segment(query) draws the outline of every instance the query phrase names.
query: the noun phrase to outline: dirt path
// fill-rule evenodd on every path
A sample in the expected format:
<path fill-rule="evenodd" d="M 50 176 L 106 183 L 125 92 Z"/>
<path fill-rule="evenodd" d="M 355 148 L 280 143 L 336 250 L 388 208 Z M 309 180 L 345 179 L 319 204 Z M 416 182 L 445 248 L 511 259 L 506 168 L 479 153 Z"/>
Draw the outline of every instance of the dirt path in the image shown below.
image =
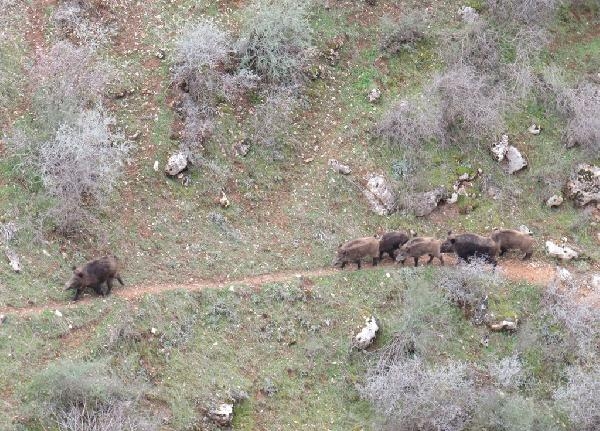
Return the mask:
<path fill-rule="evenodd" d="M 117 284 L 111 295 L 130 301 L 135 301 L 147 294 L 159 294 L 164 292 L 176 290 L 197 291 L 208 289 L 223 289 L 238 285 L 249 286 L 259 288 L 266 284 L 282 282 L 292 280 L 301 276 L 311 278 L 332 275 L 341 270 L 327 267 L 310 270 L 287 271 L 246 277 L 235 279 L 211 280 L 202 280 L 195 283 L 183 284 L 135 285 L 122 288 Z M 506 278 L 513 281 L 525 281 L 536 284 L 545 285 L 551 280 L 555 272 L 554 266 L 544 262 L 507 260 L 499 263 L 498 267 Z M 0 308 L 0 314 L 7 314 L 21 316 L 36 314 L 46 311 L 74 309 L 98 299 L 94 296 L 87 296 L 77 302 L 63 302 L 51 301 L 38 306 L 18 308 L 12 307 Z M 395 264 L 387 262 L 382 265 L 391 269 L 398 268 Z M 363 270 L 371 270 L 371 266 L 366 266 Z M 345 271 L 354 271 L 354 265 L 351 269 Z"/>

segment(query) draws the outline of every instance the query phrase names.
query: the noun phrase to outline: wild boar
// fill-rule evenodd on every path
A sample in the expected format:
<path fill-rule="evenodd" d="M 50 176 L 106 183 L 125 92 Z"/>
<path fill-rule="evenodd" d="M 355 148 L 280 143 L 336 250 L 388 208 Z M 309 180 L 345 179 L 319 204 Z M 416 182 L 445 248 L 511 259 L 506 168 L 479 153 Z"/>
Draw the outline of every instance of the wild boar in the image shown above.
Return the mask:
<path fill-rule="evenodd" d="M 448 239 L 441 244 L 441 253 L 456 253 L 459 259 L 469 261 L 473 258 L 481 258 L 495 266 L 497 265 L 496 257 L 499 251 L 498 245 L 490 238 L 471 233 L 456 235 L 452 234 L 452 232 L 448 232 Z"/>
<path fill-rule="evenodd" d="M 73 273 L 70 280 L 65 284 L 65 290 L 75 289 L 76 291 L 73 301 L 76 301 L 87 287 L 91 287 L 99 294 L 106 295 L 110 294 L 112 287 L 112 282 L 115 277 L 122 286 L 124 284 L 119 273 L 119 262 L 115 255 L 107 256 L 87 262 L 84 266 L 73 267 Z M 102 287 L 103 282 L 107 284 L 107 290 L 103 292 Z"/>
<path fill-rule="evenodd" d="M 393 257 L 395 252 L 410 239 L 410 235 L 406 232 L 402 231 L 393 231 L 385 233 L 381 238 L 379 245 L 379 257 L 380 261 L 383 257 L 383 254 L 386 253 L 391 257 Z"/>
<path fill-rule="evenodd" d="M 379 254 L 379 240 L 374 237 L 365 237 L 346 242 L 338 247 L 337 253 L 331 265 L 335 267 L 339 266 L 343 269 L 348 262 L 355 262 L 360 270 L 361 266 L 361 259 L 372 257 L 373 266 L 377 265 Z"/>
<path fill-rule="evenodd" d="M 409 257 L 413 257 L 415 266 L 417 268 L 419 257 L 425 255 L 429 255 L 430 258 L 426 264 L 431 264 L 434 258 L 435 257 L 439 259 L 441 265 L 445 265 L 441 253 L 441 249 L 442 241 L 431 237 L 415 237 L 402 246 L 396 255 L 396 261 L 400 262 L 404 265 L 405 260 Z"/>
<path fill-rule="evenodd" d="M 499 248 L 499 255 L 502 256 L 507 251 L 513 249 L 517 249 L 524 253 L 525 253 L 523 260 L 529 259 L 532 255 L 533 251 L 534 241 L 533 237 L 529 234 L 516 230 L 505 229 L 503 230 L 494 230 L 489 237 L 496 242 Z"/>

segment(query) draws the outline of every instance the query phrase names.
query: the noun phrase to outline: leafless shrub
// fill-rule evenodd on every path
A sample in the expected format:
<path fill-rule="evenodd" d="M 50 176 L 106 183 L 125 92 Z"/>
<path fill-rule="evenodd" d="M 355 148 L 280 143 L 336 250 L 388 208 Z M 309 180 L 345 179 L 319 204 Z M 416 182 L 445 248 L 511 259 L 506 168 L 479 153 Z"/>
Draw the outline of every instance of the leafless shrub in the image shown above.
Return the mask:
<path fill-rule="evenodd" d="M 597 311 L 597 303 L 600 299 L 597 293 L 590 295 L 585 293 L 590 290 L 585 279 L 576 275 L 557 272 L 555 277 L 544 292 L 543 301 L 544 310 L 549 319 L 561 325 L 565 328 L 576 345 L 581 360 L 587 360 L 598 358 L 600 341 L 600 315 Z"/>
<path fill-rule="evenodd" d="M 481 73 L 487 75 L 491 74 L 495 75 L 502 60 L 501 47 L 501 36 L 499 32 L 484 21 L 478 21 L 464 27 L 456 31 L 448 32 L 444 32 L 440 33 L 439 53 L 448 65 L 460 65 L 472 67 Z"/>
<path fill-rule="evenodd" d="M 524 372 L 521 360 L 517 354 L 513 354 L 512 356 L 508 356 L 497 362 L 493 362 L 488 365 L 488 369 L 492 377 L 495 381 L 497 385 L 506 390 L 516 390 L 523 381 L 524 377 Z"/>
<path fill-rule="evenodd" d="M 53 21 L 61 36 L 66 38 L 71 36 L 78 40 L 83 42 L 88 45 L 94 45 L 107 43 L 116 33 L 116 28 L 113 22 L 104 22 L 100 13 L 99 6 L 108 9 L 107 1 L 100 3 L 88 0 L 62 0 L 57 5 L 52 16 Z"/>
<path fill-rule="evenodd" d="M 464 430 L 469 421 L 474 399 L 473 383 L 466 364 L 459 362 L 449 362 L 445 365 L 434 367 L 427 366 L 422 359 L 415 357 L 392 363 L 384 370 L 379 369 L 368 374 L 366 382 L 361 391 L 363 396 L 372 403 L 385 419 L 381 429 L 398 430 Z"/>
<path fill-rule="evenodd" d="M 266 92 L 263 102 L 257 107 L 252 119 L 252 141 L 260 146 L 276 150 L 280 149 L 284 140 L 289 140 L 288 132 L 292 122 L 294 110 L 298 105 L 299 101 L 292 91 L 282 88 Z"/>
<path fill-rule="evenodd" d="M 78 47 L 68 42 L 64 41 L 57 43 L 50 48 L 48 52 L 40 55 L 37 62 L 32 71 L 32 81 L 35 85 L 36 91 L 33 104 L 40 117 L 39 125 L 47 127 L 52 134 L 59 125 L 74 119 L 84 110 L 92 108 L 100 103 L 103 93 L 109 82 L 115 75 L 112 68 L 97 59 L 94 50 L 87 46 Z"/>
<path fill-rule="evenodd" d="M 380 26 L 382 34 L 379 42 L 380 50 L 388 54 L 396 54 L 404 50 L 410 50 L 415 48 L 415 44 L 424 39 L 426 27 L 426 19 L 424 15 L 419 13 L 403 15 L 399 20 L 393 20 L 387 17 L 383 19 Z"/>
<path fill-rule="evenodd" d="M 100 110 L 82 111 L 74 123 L 63 123 L 53 138 L 41 144 L 36 150 L 33 163 L 41 177 L 46 192 L 53 200 L 54 204 L 49 210 L 48 214 L 54 221 L 58 230 L 64 233 L 71 233 L 93 218 L 91 208 L 105 205 L 116 181 L 129 147 L 122 134 L 113 131 L 115 120 Z"/>
<path fill-rule="evenodd" d="M 394 362 L 402 358 L 418 355 L 425 357 L 435 357 L 436 353 L 443 352 L 447 345 L 444 340 L 452 340 L 455 335 L 456 324 L 459 318 L 442 292 L 423 279 L 412 269 L 407 268 L 402 271 L 403 283 L 407 288 L 402 294 L 402 310 L 399 314 L 399 321 L 393 324 L 395 335 L 393 340 L 384 350 L 380 356 L 380 360 L 377 368 L 384 369 L 388 363 Z"/>
<path fill-rule="evenodd" d="M 237 69 L 232 56 L 233 52 L 232 39 L 229 33 L 221 28 L 214 20 L 206 19 L 186 28 L 180 36 L 176 44 L 176 64 L 174 68 L 174 79 L 178 86 L 183 91 L 181 112 L 184 118 L 183 140 L 182 144 L 184 148 L 194 154 L 203 148 L 202 144 L 212 133 L 217 106 L 222 101 L 234 101 L 248 90 L 256 87 L 259 80 L 254 73 L 246 69 Z"/>
<path fill-rule="evenodd" d="M 491 390 L 479 391 L 478 401 L 470 430 L 477 429 L 511 431 L 536 431 L 557 429 L 556 419 L 552 415 L 552 410 L 543 403 L 532 397 L 527 397 L 515 392 L 507 393 L 503 391 Z"/>
<path fill-rule="evenodd" d="M 569 418 L 574 429 L 585 431 L 593 431 L 600 428 L 600 410 L 597 408 L 600 403 L 600 369 L 596 366 L 587 369 L 577 366 L 572 366 L 568 371 L 568 383 L 555 391 L 554 397 L 558 404 Z"/>
<path fill-rule="evenodd" d="M 493 18 L 497 22 L 507 26 L 512 25 L 531 25 L 535 24 L 539 26 L 547 25 L 554 17 L 562 0 L 487 0 L 487 5 L 489 13 Z"/>
<path fill-rule="evenodd" d="M 437 97 L 440 102 L 441 122 L 445 135 L 442 143 L 449 141 L 457 144 L 461 140 L 469 138 L 476 140 L 490 139 L 500 134 L 505 128 L 503 116 L 506 106 L 506 97 L 503 90 L 491 82 L 486 76 L 479 74 L 475 68 L 467 66 L 456 65 L 435 78 L 429 91 Z"/>
<path fill-rule="evenodd" d="M 229 57 L 232 52 L 232 41 L 228 32 L 220 28 L 213 20 L 206 19 L 184 30 L 176 43 L 176 64 L 174 72 L 174 77 L 179 86 L 192 98 L 204 115 L 213 115 L 210 110 L 214 109 L 219 97 L 222 95 L 223 83 L 222 77 L 224 73 L 223 69 L 229 61 Z"/>
<path fill-rule="evenodd" d="M 381 137 L 390 144 L 412 151 L 418 150 L 425 143 L 434 140 L 442 140 L 443 132 L 439 118 L 441 114 L 437 100 L 422 97 L 409 100 L 403 100 L 395 104 L 391 109 L 377 125 L 375 128 L 375 134 Z"/>
<path fill-rule="evenodd" d="M 308 18 L 311 1 L 289 0 L 278 1 L 268 0 L 255 0 L 247 9 L 245 16 L 238 46 L 242 61 L 242 66 L 255 72 L 268 82 L 280 85 L 291 85 L 302 79 L 302 71 L 308 63 L 313 53 L 312 30 Z"/>
<path fill-rule="evenodd" d="M 580 146 L 591 155 L 597 155 L 600 151 L 600 86 L 592 83 L 583 83 L 569 92 L 571 104 L 572 112 L 569 118 L 565 134 L 565 139 L 567 147 Z"/>
<path fill-rule="evenodd" d="M 594 155 L 600 151 L 600 86 L 591 82 L 583 82 L 574 87 L 569 87 L 563 73 L 556 68 L 547 68 L 543 75 L 544 81 L 541 94 L 542 100 L 559 114 L 567 123 L 564 135 L 564 142 L 567 147 L 580 146 L 585 151 Z"/>
<path fill-rule="evenodd" d="M 475 323 L 480 324 L 484 323 L 485 315 L 487 311 L 487 301 L 488 293 L 496 290 L 503 282 L 502 277 L 496 272 L 490 272 L 484 262 L 475 260 L 471 263 L 454 267 L 450 267 L 440 268 L 438 275 L 438 282 L 448 299 L 463 309 L 467 317 L 472 318 Z"/>

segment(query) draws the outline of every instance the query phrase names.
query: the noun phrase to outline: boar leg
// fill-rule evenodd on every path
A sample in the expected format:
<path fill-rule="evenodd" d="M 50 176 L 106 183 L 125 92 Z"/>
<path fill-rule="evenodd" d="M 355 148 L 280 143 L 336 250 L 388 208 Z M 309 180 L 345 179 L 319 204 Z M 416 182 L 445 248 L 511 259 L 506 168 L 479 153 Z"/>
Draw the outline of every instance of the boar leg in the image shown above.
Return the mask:
<path fill-rule="evenodd" d="M 354 262 L 357 264 L 357 269 L 361 269 L 361 260 L 359 259 Z"/>
<path fill-rule="evenodd" d="M 109 277 L 106 281 L 107 287 L 106 295 L 110 294 L 112 287 L 113 277 Z"/>
<path fill-rule="evenodd" d="M 377 266 L 378 262 L 378 259 L 375 257 L 373 257 L 372 265 L 375 266 Z"/>
<path fill-rule="evenodd" d="M 115 276 L 119 282 L 123 287 L 124 283 L 121 278 L 120 274 L 117 273 Z"/>
<path fill-rule="evenodd" d="M 430 257 L 427 263 L 428 265 L 431 264 L 434 258 L 434 255 L 433 254 L 429 254 L 429 258 Z"/>
<path fill-rule="evenodd" d="M 418 263 L 419 257 L 414 257 L 414 266 L 417 267 L 418 265 Z"/>
<path fill-rule="evenodd" d="M 440 261 L 441 266 L 444 266 L 444 262 L 442 254 L 441 253 L 438 257 Z"/>
<path fill-rule="evenodd" d="M 523 260 L 527 260 L 531 258 L 532 254 L 532 252 L 527 252 L 523 258 Z"/>

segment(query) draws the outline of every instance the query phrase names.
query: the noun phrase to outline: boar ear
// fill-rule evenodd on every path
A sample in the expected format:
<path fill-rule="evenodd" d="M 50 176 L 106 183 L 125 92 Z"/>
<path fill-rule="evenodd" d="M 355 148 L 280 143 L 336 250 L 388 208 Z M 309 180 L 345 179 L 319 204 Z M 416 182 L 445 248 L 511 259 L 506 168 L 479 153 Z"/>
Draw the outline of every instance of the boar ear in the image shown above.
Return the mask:
<path fill-rule="evenodd" d="M 83 272 L 81 271 L 77 271 L 75 272 L 76 276 L 77 276 L 81 278 L 83 277 Z"/>
<path fill-rule="evenodd" d="M 451 241 L 450 242 L 453 244 L 454 244 L 456 240 L 457 239 L 453 238 L 449 240 Z"/>
<path fill-rule="evenodd" d="M 447 233 L 448 236 L 452 235 L 452 231 L 450 229 Z"/>

